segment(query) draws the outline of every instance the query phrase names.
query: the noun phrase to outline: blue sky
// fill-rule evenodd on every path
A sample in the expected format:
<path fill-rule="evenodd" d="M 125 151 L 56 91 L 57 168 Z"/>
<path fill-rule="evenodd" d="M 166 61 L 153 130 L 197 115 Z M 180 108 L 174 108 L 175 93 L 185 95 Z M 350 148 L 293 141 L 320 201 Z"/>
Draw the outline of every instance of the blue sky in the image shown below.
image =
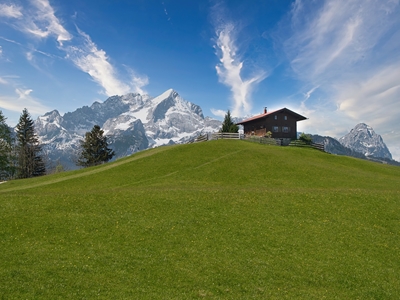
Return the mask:
<path fill-rule="evenodd" d="M 341 137 L 357 124 L 363 122 L 373 127 L 383 138 L 396 160 L 400 160 L 400 0 L 227 0 L 223 1 L 151 0 L 0 0 L 0 107 L 9 125 L 15 126 L 24 107 L 35 117 L 55 109 L 63 113 L 94 102 L 106 100 L 108 96 L 137 92 L 156 96 L 172 87 L 185 99 L 201 106 L 205 115 L 221 118 L 229 108 L 236 117 L 261 113 L 265 105 L 270 110 L 286 107 L 304 115 L 310 119 L 299 123 L 299 131 Z"/>

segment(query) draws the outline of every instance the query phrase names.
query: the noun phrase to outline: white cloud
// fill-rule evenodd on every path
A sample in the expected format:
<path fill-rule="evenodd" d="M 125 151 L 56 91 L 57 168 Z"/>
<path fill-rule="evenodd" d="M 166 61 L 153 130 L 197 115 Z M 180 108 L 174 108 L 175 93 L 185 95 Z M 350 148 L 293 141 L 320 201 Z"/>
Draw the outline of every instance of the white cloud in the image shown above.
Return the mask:
<path fill-rule="evenodd" d="M 24 100 L 22 99 L 27 99 L 33 90 L 32 89 L 28 89 L 24 90 L 19 88 L 18 87 L 15 91 L 18 96 L 18 99 Z"/>
<path fill-rule="evenodd" d="M 385 122 L 393 115 L 393 111 L 397 116 L 400 111 L 400 80 L 400 60 L 379 70 L 369 76 L 364 80 L 354 80 L 349 83 L 344 82 L 336 87 L 339 91 L 336 99 L 339 109 L 351 117 L 356 120 L 361 118 L 378 120 L 380 116 L 384 116 L 381 122 Z"/>
<path fill-rule="evenodd" d="M 33 115 L 38 115 L 50 111 L 50 108 L 42 104 L 40 100 L 35 98 L 36 97 L 31 96 L 32 91 L 31 89 L 27 89 L 15 88 L 15 95 L 5 96 L 0 96 L 0 107 L 7 110 L 14 112 L 22 112 L 22 108 L 27 108 L 29 112 Z"/>
<path fill-rule="evenodd" d="M 64 28 L 60 20 L 55 16 L 55 12 L 48 0 L 31 0 L 32 7 L 30 9 L 26 8 L 26 12 L 23 19 L 17 21 L 12 25 L 15 29 L 29 34 L 31 38 L 37 38 L 44 39 L 54 37 L 58 42 L 58 49 L 67 53 L 66 58 L 71 60 L 78 69 L 90 75 L 92 79 L 102 87 L 102 93 L 109 96 L 119 94 L 123 94 L 131 92 L 145 93 L 143 87 L 147 85 L 149 81 L 146 76 L 139 76 L 130 68 L 126 68 L 131 78 L 125 81 L 118 79 L 116 68 L 111 64 L 110 59 L 105 51 L 97 48 L 97 46 L 91 39 L 89 35 L 77 29 L 79 35 L 74 37 Z M 42 72 L 46 72 L 40 66 L 35 58 L 34 54 L 39 53 L 48 57 L 57 59 L 61 58 L 56 55 L 36 49 L 31 46 L 27 47 L 15 41 L 0 37 L 4 40 L 21 46 L 21 47 L 29 49 L 26 53 L 26 58 L 34 67 Z"/>
<path fill-rule="evenodd" d="M 131 87 L 131 92 L 133 92 L 141 94 L 146 94 L 146 91 L 142 88 L 145 86 L 149 84 L 149 80 L 147 76 L 140 76 L 129 67 L 127 66 L 125 66 L 125 67 L 131 78 L 131 82 L 129 84 Z"/>
<path fill-rule="evenodd" d="M 41 38 L 45 38 L 51 35 L 56 36 L 57 40 L 61 46 L 64 41 L 68 41 L 72 39 L 72 35 L 63 27 L 59 20 L 55 15 L 55 13 L 53 9 L 50 5 L 48 0 L 31 0 L 32 4 L 36 7 L 36 14 L 32 15 L 31 18 L 28 18 L 25 24 L 25 30 L 30 33 L 36 36 Z"/>
<path fill-rule="evenodd" d="M 304 83 L 302 87 L 304 98 L 299 99 L 299 109 L 310 119 L 299 123 L 299 127 L 314 133 L 339 137 L 345 134 L 358 123 L 363 122 L 373 127 L 377 133 L 383 135 L 389 147 L 400 148 L 400 140 L 394 132 L 400 132 L 400 101 L 400 54 L 398 50 L 400 46 L 400 9 L 398 0 L 356 0 L 352 1 L 342 0 L 326 0 L 322 1 L 296 0 L 291 12 L 290 19 L 291 34 L 281 39 L 281 45 L 288 60 L 294 77 Z M 280 31 L 275 36 L 283 37 L 284 31 Z M 390 138 L 394 134 L 398 140 Z M 314 86 L 318 89 L 309 89 Z"/>
<path fill-rule="evenodd" d="M 8 83 L 4 78 L 0 77 L 0 84 L 2 84 L 7 85 Z"/>
<path fill-rule="evenodd" d="M 34 9 L 27 7 L 24 8 L 13 5 L 11 6 L 0 4 L 0 16 L 4 16 L 16 19 L 16 21 L 10 25 L 14 27 L 15 29 L 26 33 L 32 37 L 43 39 L 54 35 L 61 46 L 64 42 L 72 39 L 72 35 L 65 29 L 59 20 L 55 15 L 55 13 L 48 0 L 31 0 L 30 2 Z"/>
<path fill-rule="evenodd" d="M 319 86 L 316 86 L 314 87 L 310 90 L 305 93 L 304 94 L 305 98 L 304 102 L 305 101 L 310 98 L 310 97 L 315 90 L 319 88 Z"/>
<path fill-rule="evenodd" d="M 26 59 L 31 62 L 33 61 L 34 57 L 32 52 L 26 52 Z"/>
<path fill-rule="evenodd" d="M 117 73 L 113 65 L 109 62 L 109 58 L 104 50 L 98 49 L 96 45 L 87 34 L 78 29 L 78 30 L 83 40 L 81 47 L 71 46 L 65 48 L 68 55 L 68 58 L 72 60 L 76 66 L 84 72 L 89 74 L 93 79 L 97 83 L 104 89 L 104 93 L 108 96 L 120 94 L 125 94 L 134 91 L 138 91 L 143 92 L 142 87 L 148 83 L 148 79 L 145 77 L 141 77 L 135 76 L 132 71 L 132 83 L 126 83 L 117 79 Z"/>
<path fill-rule="evenodd" d="M 250 114 L 252 106 L 251 105 L 251 95 L 257 83 L 261 82 L 268 75 L 263 71 L 255 72 L 249 79 L 243 79 L 241 74 L 244 64 L 237 52 L 237 48 L 235 44 L 235 34 L 234 36 L 235 26 L 231 23 L 225 24 L 216 30 L 217 39 L 215 48 L 216 48 L 220 63 L 215 67 L 220 81 L 231 89 L 233 102 L 232 115 L 235 116 L 241 116 Z"/>
<path fill-rule="evenodd" d="M 303 1 L 298 0 L 292 10 L 292 35 L 284 43 L 284 49 L 290 61 L 292 68 L 300 79 L 320 82 L 342 74 L 344 70 L 351 69 L 357 63 L 369 58 L 370 51 L 381 43 L 385 35 L 392 27 L 398 2 L 389 0 L 383 1 L 374 0 L 368 1 L 359 0 L 355 1 L 339 0 L 328 0 L 319 2 Z"/>
<path fill-rule="evenodd" d="M 212 114 L 218 117 L 224 118 L 226 114 L 226 111 L 222 110 L 214 109 L 212 108 L 210 109 Z"/>
<path fill-rule="evenodd" d="M 0 4 L 0 17 L 16 18 L 20 18 L 24 15 L 21 12 L 22 8 L 13 4 L 9 5 L 5 4 Z"/>

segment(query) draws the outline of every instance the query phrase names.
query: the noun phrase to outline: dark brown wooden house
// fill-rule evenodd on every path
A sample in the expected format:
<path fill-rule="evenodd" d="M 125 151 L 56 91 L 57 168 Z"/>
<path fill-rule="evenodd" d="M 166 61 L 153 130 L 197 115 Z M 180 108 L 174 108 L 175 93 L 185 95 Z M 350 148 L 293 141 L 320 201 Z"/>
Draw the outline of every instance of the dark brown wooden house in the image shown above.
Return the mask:
<path fill-rule="evenodd" d="M 263 114 L 255 116 L 237 123 L 237 125 L 244 125 L 244 134 L 247 135 L 265 136 L 269 130 L 272 134 L 272 138 L 279 139 L 297 139 L 297 122 L 299 121 L 306 120 L 307 118 L 286 108 L 283 108 L 278 110 L 269 112 L 265 109 Z"/>

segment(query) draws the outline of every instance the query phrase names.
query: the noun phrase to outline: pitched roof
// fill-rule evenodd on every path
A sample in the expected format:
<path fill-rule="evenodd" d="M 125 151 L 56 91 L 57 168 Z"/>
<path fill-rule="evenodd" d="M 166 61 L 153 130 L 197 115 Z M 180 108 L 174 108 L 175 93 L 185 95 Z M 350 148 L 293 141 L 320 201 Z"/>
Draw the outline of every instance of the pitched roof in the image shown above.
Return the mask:
<path fill-rule="evenodd" d="M 292 115 L 297 119 L 296 121 L 306 120 L 307 118 L 301 115 L 286 108 L 283 108 L 278 110 L 272 111 L 258 115 L 249 118 L 237 123 L 237 125 L 240 125 L 249 122 L 259 119 L 261 119 L 273 114 L 277 113 L 281 113 L 285 112 Z"/>

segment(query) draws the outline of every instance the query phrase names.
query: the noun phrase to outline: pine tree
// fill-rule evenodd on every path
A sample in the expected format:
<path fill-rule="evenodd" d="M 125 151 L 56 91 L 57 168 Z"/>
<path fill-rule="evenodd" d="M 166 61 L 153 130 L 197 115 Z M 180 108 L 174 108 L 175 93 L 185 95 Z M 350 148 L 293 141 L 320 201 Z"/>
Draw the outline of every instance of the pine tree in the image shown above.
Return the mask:
<path fill-rule="evenodd" d="M 12 138 L 10 129 L 6 123 L 6 119 L 0 109 L 0 181 L 10 178 L 12 175 Z"/>
<path fill-rule="evenodd" d="M 22 113 L 19 120 L 16 131 L 16 137 L 17 143 L 16 147 L 17 153 L 17 173 L 18 171 L 17 178 L 27 178 L 44 175 L 46 173 L 46 169 L 41 154 L 41 146 L 39 143 L 39 141 L 34 129 L 34 123 L 29 113 L 25 107 Z"/>
<path fill-rule="evenodd" d="M 85 139 L 80 141 L 82 150 L 79 156 L 77 163 L 78 166 L 88 167 L 98 165 L 110 161 L 115 154 L 108 146 L 107 137 L 103 135 L 104 131 L 96 124 L 91 131 L 85 134 Z"/>
<path fill-rule="evenodd" d="M 222 127 L 221 132 L 236 133 L 237 133 L 239 129 L 237 125 L 232 121 L 231 115 L 229 109 L 227 113 L 225 116 L 224 120 L 222 124 Z"/>

